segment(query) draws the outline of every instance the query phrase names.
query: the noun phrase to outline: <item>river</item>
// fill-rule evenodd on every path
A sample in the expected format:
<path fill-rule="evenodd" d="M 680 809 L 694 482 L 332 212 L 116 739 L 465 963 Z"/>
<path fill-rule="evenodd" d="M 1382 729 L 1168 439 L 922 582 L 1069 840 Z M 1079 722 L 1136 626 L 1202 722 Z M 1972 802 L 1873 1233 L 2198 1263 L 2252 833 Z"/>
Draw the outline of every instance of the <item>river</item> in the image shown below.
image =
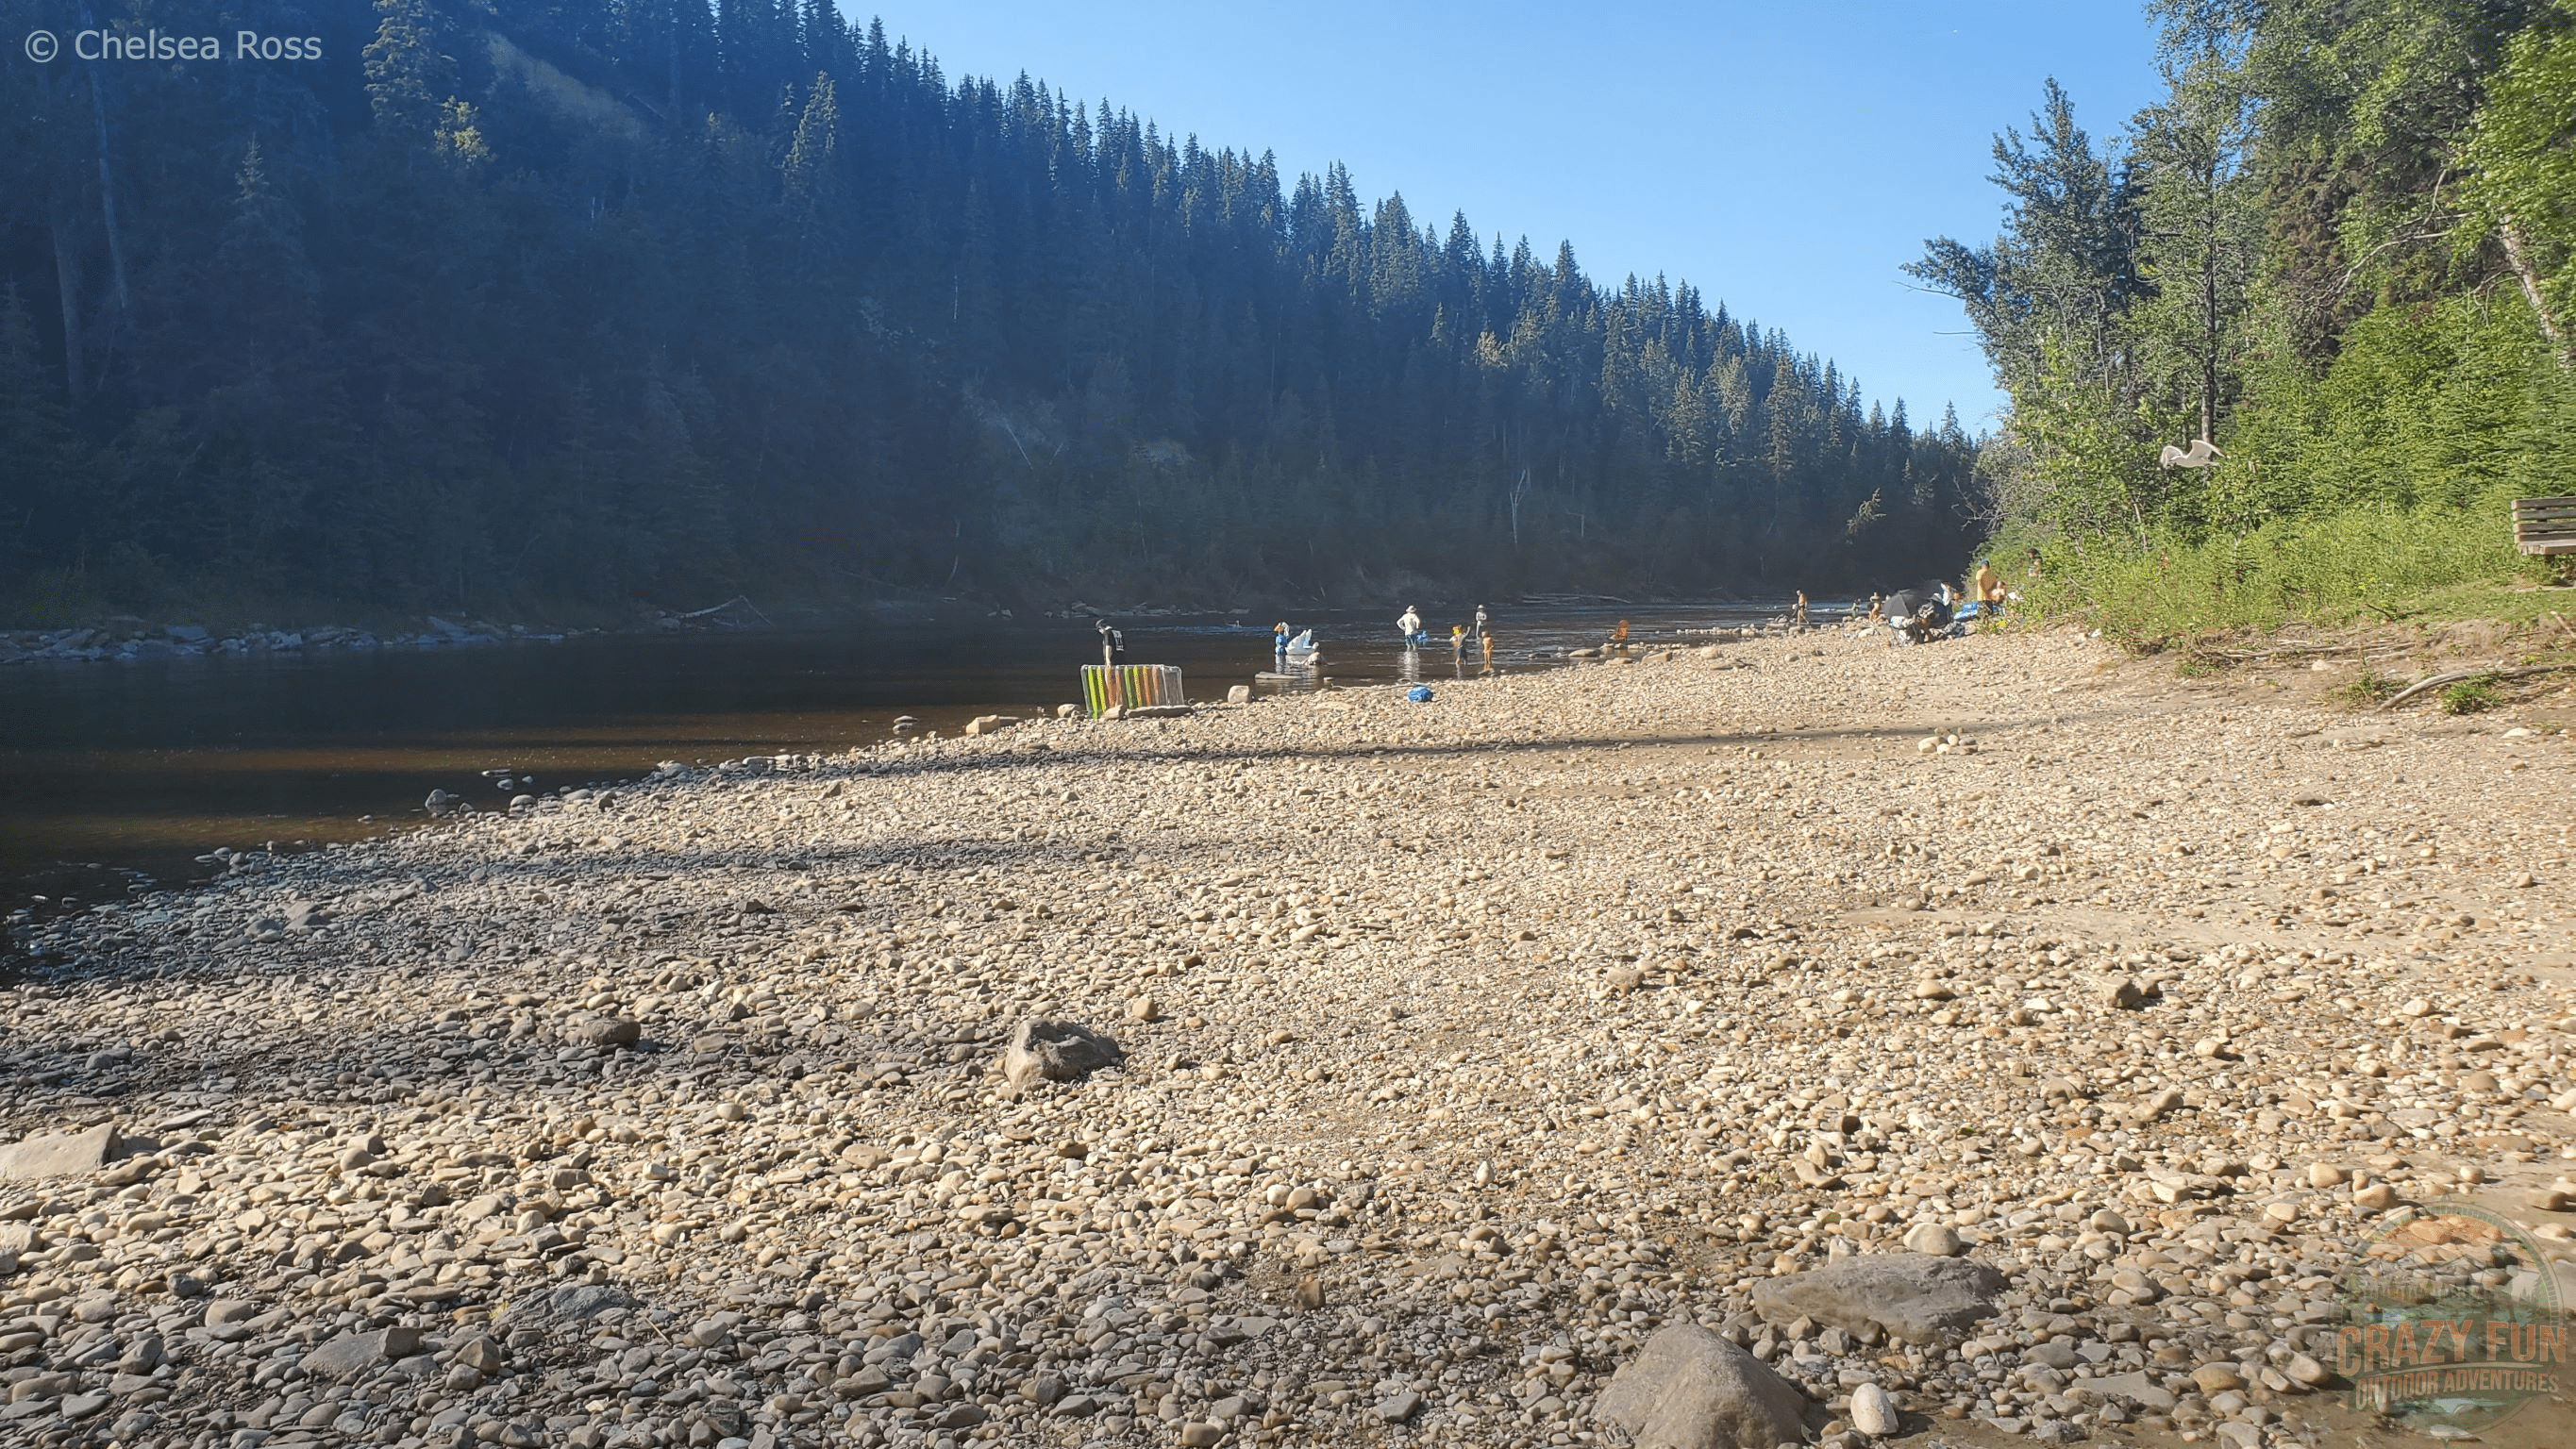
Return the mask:
<path fill-rule="evenodd" d="M 864 629 L 584 637 L 570 642 L 15 667 L 0 671 L 0 889 L 9 903 L 52 911 L 191 876 L 215 846 L 292 848 L 357 837 L 420 819 L 423 797 L 440 787 L 489 807 L 526 792 L 632 777 L 667 759 L 705 763 L 746 754 L 836 751 L 889 738 L 900 715 L 947 735 L 979 713 L 1045 714 L 1078 697 L 1077 666 L 1100 658 L 1091 621 L 966 619 Z M 1567 649 L 1600 643 L 1622 617 L 1640 640 L 1776 617 L 1777 603 L 1496 608 L 1497 668 L 1507 671 L 1561 666 Z M 1180 665 L 1192 699 L 1214 699 L 1272 666 L 1267 616 L 1125 619 L 1126 662 Z M 1420 678 L 1435 687 L 1477 667 L 1452 664 L 1445 612 L 1430 619 L 1439 644 L 1402 651 L 1391 620 L 1374 613 L 1306 616 L 1324 650 L 1317 679 L 1262 690 Z"/>

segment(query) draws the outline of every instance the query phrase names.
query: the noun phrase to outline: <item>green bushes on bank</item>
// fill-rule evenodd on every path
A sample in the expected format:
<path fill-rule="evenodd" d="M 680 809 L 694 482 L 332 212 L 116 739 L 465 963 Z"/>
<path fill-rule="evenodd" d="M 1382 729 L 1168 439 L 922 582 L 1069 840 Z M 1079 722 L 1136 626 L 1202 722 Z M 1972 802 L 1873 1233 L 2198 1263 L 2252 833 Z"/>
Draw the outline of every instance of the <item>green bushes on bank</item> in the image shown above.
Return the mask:
<path fill-rule="evenodd" d="M 2086 616 L 2109 637 L 2136 648 L 2230 629 L 2270 629 L 2292 622 L 2327 624 L 2410 615 L 2442 591 L 2468 586 L 2502 586 L 2538 572 L 2513 547 L 2506 494 L 2495 494 L 2467 508 L 2429 507 L 2411 511 L 2384 504 L 2367 504 L 2315 518 L 2274 520 L 2240 535 L 2191 539 L 2172 533 L 2152 535 L 2142 548 L 2128 540 L 2097 540 L 2089 547 L 2069 543 L 2047 550 L 2043 577 L 2025 592 L 2042 617 Z"/>

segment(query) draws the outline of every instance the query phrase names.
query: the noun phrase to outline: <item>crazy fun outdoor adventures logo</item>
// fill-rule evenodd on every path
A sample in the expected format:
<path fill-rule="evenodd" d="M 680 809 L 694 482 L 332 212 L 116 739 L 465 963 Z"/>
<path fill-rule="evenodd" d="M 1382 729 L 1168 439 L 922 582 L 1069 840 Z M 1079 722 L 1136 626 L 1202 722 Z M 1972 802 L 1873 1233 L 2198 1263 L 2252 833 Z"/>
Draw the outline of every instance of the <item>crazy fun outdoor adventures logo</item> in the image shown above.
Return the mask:
<path fill-rule="evenodd" d="M 2472 1204 L 2442 1201 L 2402 1215 L 2368 1241 L 2358 1266 L 2338 1285 L 2343 1309 L 2335 1340 L 2336 1370 L 2351 1383 L 2350 1406 L 2448 1437 L 2471 1435 L 2501 1422 L 2530 1403 L 2560 1395 L 2569 1339 L 2551 1267 L 2528 1237 L 2508 1221 Z"/>

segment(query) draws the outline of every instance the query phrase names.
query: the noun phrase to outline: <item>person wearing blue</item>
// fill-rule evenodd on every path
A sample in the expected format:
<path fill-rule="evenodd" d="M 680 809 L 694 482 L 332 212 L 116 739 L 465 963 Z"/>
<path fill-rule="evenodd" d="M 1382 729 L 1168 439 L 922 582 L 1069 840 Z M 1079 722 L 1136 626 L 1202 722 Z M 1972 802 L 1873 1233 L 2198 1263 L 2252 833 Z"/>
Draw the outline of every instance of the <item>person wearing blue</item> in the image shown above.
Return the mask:
<path fill-rule="evenodd" d="M 1404 644 L 1409 647 L 1419 643 L 1423 627 L 1423 621 L 1415 608 L 1409 605 L 1397 622 Z"/>

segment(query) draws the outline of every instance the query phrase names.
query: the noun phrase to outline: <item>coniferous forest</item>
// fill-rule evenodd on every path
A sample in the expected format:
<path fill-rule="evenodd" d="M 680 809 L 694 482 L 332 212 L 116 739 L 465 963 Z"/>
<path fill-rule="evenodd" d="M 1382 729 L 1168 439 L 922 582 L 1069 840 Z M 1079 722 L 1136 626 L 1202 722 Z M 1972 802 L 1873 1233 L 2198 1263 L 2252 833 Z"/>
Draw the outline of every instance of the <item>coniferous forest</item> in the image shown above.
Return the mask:
<path fill-rule="evenodd" d="M 1355 604 L 1412 588 L 1698 592 L 1844 588 L 1958 566 L 1971 539 L 1972 439 L 1865 401 L 1855 379 L 1683 284 L 1588 278 L 1569 244 L 1542 251 L 1364 196 L 1344 169 L 1287 177 L 1268 153 L 1225 148 L 1033 80 L 948 79 L 931 55 L 811 0 L 556 0 L 499 10 L 456 0 L 268 4 L 255 19 L 217 0 L 111 0 L 102 28 L 230 38 L 240 24 L 319 39 L 323 61 L 10 64 L 0 119 L 0 563 L 17 610 L 231 600 L 482 612 L 701 603 L 744 589 L 816 598 L 936 593 L 1022 603 L 1081 596 L 1224 604 L 1268 596 Z M 51 17 L 4 0 L 12 35 Z"/>
<path fill-rule="evenodd" d="M 1909 271 L 1962 300 L 2011 405 L 1980 460 L 2003 543 L 2054 550 L 2053 577 L 2118 631 L 2142 638 L 2293 618 L 2393 617 L 2432 591 L 2529 581 L 2542 570 L 2514 552 L 2510 499 L 2576 494 L 2576 0 L 2153 0 L 2163 95 L 2097 134 L 2079 120 L 2078 97 L 2034 77 L 2037 110 L 1995 138 L 1993 178 L 2005 201 L 2002 234 L 1982 245 L 1939 237 Z M 2163 466 L 2162 451 L 2199 438 L 2221 450 L 2207 468 Z"/>

